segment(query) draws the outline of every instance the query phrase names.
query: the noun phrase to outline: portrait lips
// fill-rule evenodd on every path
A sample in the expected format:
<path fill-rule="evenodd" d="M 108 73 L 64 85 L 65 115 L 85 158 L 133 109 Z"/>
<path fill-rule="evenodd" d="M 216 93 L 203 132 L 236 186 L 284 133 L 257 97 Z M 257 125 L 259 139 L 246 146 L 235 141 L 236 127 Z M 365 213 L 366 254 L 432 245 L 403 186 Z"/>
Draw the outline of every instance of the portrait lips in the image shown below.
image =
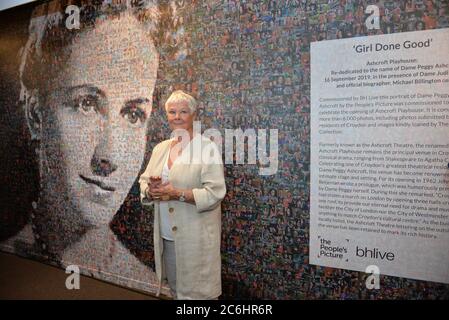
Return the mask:
<path fill-rule="evenodd" d="M 111 206 L 111 200 L 114 194 L 115 194 L 116 188 L 109 185 L 101 181 L 84 176 L 81 174 L 78 176 L 86 183 L 88 192 L 88 197 L 90 200 L 103 206 Z"/>
<path fill-rule="evenodd" d="M 102 189 L 106 191 L 110 191 L 112 192 L 116 190 L 114 187 L 106 185 L 106 184 L 100 181 L 99 181 L 85 177 L 84 176 L 80 174 L 79 177 L 87 183 L 96 185 Z"/>

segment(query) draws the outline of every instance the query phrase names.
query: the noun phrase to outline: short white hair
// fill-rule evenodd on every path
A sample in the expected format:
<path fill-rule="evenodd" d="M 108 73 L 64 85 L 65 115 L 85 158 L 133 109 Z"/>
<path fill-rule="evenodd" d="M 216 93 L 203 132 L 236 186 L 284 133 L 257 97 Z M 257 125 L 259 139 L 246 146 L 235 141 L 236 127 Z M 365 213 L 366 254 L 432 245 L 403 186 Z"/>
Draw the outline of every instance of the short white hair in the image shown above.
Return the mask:
<path fill-rule="evenodd" d="M 168 106 L 168 104 L 175 103 L 179 103 L 186 102 L 191 112 L 192 113 L 196 112 L 197 107 L 197 103 L 195 99 L 190 95 L 181 90 L 175 90 L 170 96 L 167 100 L 165 104 L 165 109 L 167 112 Z"/>

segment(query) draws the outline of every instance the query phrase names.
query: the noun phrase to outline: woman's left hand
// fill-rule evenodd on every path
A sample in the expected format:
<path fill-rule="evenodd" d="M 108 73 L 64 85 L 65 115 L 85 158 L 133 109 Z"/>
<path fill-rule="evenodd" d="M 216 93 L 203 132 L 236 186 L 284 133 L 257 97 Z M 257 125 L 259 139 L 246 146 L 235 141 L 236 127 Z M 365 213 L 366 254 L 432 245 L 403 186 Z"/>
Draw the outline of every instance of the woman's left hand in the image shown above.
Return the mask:
<path fill-rule="evenodd" d="M 177 191 L 172 185 L 170 182 L 165 182 L 167 183 L 160 184 L 156 187 L 152 188 L 150 186 L 149 192 L 152 197 L 157 199 L 158 198 L 162 199 L 168 197 L 167 201 L 168 200 L 171 200 L 177 198 Z"/>

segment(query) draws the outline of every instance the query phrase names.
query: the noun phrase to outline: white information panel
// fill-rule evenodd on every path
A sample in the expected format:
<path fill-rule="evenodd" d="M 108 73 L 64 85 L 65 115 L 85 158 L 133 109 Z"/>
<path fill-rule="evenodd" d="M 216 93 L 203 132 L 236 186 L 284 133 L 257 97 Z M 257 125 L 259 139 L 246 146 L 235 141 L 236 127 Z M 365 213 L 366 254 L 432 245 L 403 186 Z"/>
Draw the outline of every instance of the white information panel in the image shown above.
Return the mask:
<path fill-rule="evenodd" d="M 434 30 L 316 42 L 311 44 L 311 172 L 310 259 L 311 264 L 366 272 L 368 266 L 377 266 L 380 274 L 439 282 L 449 283 L 449 29 Z"/>

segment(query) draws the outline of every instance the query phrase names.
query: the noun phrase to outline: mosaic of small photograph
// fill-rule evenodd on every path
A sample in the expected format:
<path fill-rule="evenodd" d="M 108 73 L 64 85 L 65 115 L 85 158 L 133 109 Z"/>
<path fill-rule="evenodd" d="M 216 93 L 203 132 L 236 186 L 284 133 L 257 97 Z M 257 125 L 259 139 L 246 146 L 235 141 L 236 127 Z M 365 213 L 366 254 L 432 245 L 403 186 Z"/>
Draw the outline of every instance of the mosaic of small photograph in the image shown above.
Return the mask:
<path fill-rule="evenodd" d="M 185 0 L 81 1 L 62 0 L 41 2 L 1 12 L 0 51 L 0 149 L 2 166 L 0 177 L 0 249 L 63 267 L 74 264 L 79 265 L 83 274 L 155 294 L 157 285 L 154 271 L 152 210 L 140 204 L 138 179 L 148 163 L 153 147 L 170 136 L 163 105 L 172 91 L 181 89 L 193 95 L 199 101 L 199 118 L 203 129 L 278 129 L 279 165 L 275 175 L 260 176 L 258 164 L 225 164 L 227 194 L 222 205 L 222 257 L 223 299 L 422 299 L 449 298 L 449 285 L 383 276 L 381 290 L 366 290 L 365 273 L 309 265 L 310 99 L 310 42 L 449 27 L 449 6 L 447 0 L 252 0 Z M 380 10 L 380 29 L 367 30 L 367 5 L 376 5 Z M 68 28 L 66 8 L 72 4 L 79 8 L 79 28 Z"/>

